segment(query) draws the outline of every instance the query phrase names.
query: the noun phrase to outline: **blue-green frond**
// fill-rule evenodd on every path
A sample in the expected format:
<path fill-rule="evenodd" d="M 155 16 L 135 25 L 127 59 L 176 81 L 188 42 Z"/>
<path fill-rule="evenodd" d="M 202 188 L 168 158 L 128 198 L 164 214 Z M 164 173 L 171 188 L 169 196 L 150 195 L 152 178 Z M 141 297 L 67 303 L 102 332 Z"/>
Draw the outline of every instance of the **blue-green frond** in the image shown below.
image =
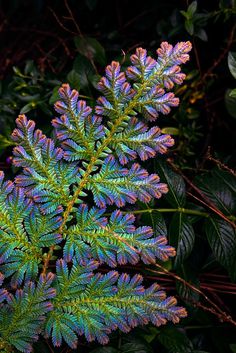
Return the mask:
<path fill-rule="evenodd" d="M 63 294 L 64 282 L 64 278 L 60 276 L 59 283 L 59 287 L 61 287 L 60 300 L 55 302 L 54 311 L 49 314 L 49 319 L 46 326 L 46 330 L 48 337 L 51 333 L 54 346 L 61 346 L 63 337 L 71 348 L 75 348 L 77 343 L 77 336 L 83 334 L 89 342 L 96 340 L 103 344 L 107 343 L 109 339 L 108 334 L 119 328 L 122 332 L 127 332 L 132 328 L 138 325 L 143 325 L 151 322 L 157 326 L 164 324 L 168 321 L 177 322 L 182 318 L 186 316 L 186 311 L 181 307 L 176 306 L 176 299 L 172 297 L 166 297 L 165 292 L 161 291 L 158 285 L 153 285 L 145 290 L 142 284 L 142 276 L 138 275 L 131 277 L 127 274 L 119 275 L 115 270 L 103 275 L 97 272 L 90 280 L 85 289 L 72 300 L 68 296 L 67 290 Z M 70 272 L 64 268 L 64 273 L 66 270 L 66 281 L 70 280 Z M 66 267 L 65 262 L 61 266 Z"/>
<path fill-rule="evenodd" d="M 82 205 L 78 208 L 77 217 L 77 224 L 69 228 L 66 233 L 66 242 L 64 246 L 64 257 L 66 261 L 71 261 L 75 258 L 79 262 L 85 262 L 88 258 L 96 259 L 101 263 L 105 263 L 114 268 L 118 263 L 122 265 L 128 263 L 135 264 L 142 260 L 145 264 L 155 263 L 156 259 L 164 261 L 168 260 L 170 256 L 175 256 L 175 249 L 167 244 L 167 238 L 164 236 L 153 237 L 153 231 L 151 227 L 144 226 L 136 228 L 134 225 L 135 217 L 131 214 L 124 214 L 119 210 L 114 211 L 108 219 L 102 216 L 105 210 L 100 210 L 93 207 L 90 211 L 86 205 Z"/>
<path fill-rule="evenodd" d="M 149 202 L 153 198 L 160 198 L 162 194 L 167 192 L 167 185 L 159 182 L 159 177 L 155 174 L 149 175 L 145 169 L 142 169 L 140 165 L 136 163 L 132 165 L 130 169 L 125 168 L 119 165 L 119 164 L 111 154 L 110 156 L 105 159 L 100 171 L 96 174 L 90 177 L 87 186 L 88 189 L 92 191 L 95 203 L 99 207 L 104 208 L 107 204 L 110 205 L 114 204 L 119 207 L 124 206 L 127 202 L 132 204 L 136 202 L 138 199 L 145 203 Z"/>
<path fill-rule="evenodd" d="M 127 127 L 124 131 L 116 133 L 114 136 L 110 145 L 115 152 L 121 164 L 123 165 L 135 159 L 139 156 L 142 161 L 155 157 L 157 153 L 161 154 L 166 153 L 168 148 L 173 146 L 174 142 L 173 138 L 169 135 L 161 133 L 161 129 L 156 126 L 150 128 L 145 124 L 137 119 L 136 117 L 132 117 Z"/>
<path fill-rule="evenodd" d="M 63 143 L 61 145 L 64 150 L 64 159 L 71 161 L 84 159 L 89 160 L 94 149 L 96 141 L 104 135 L 104 127 L 101 123 L 102 119 L 98 116 L 92 115 L 92 109 L 88 106 L 84 100 L 78 100 L 79 95 L 76 90 L 71 90 L 68 84 L 63 84 L 59 91 L 61 100 L 55 103 L 55 109 L 61 116 L 52 120 L 52 124 L 55 129 L 57 139 Z"/>
<path fill-rule="evenodd" d="M 53 306 L 51 301 L 57 292 L 51 286 L 55 276 L 51 273 L 49 273 L 45 276 L 41 275 L 36 286 L 33 282 L 26 282 L 23 288 L 16 290 L 15 295 L 9 293 L 4 307 L 0 307 L 0 324 L 0 336 L 7 344 L 11 345 L 20 351 L 27 353 L 33 351 L 32 343 L 38 340 L 39 335 L 41 332 L 46 318 L 46 314 L 52 310 Z"/>

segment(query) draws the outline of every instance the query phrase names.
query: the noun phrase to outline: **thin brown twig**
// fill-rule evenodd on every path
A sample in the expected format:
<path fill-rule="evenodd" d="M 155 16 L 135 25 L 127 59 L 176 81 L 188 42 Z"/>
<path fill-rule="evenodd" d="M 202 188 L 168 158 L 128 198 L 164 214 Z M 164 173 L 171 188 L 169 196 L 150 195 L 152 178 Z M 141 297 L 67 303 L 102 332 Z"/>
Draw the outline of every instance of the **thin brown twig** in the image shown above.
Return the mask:
<path fill-rule="evenodd" d="M 186 281 L 182 278 L 174 273 L 169 271 L 161 265 L 156 263 L 156 267 L 157 267 L 163 271 L 163 273 L 173 277 L 174 278 L 178 281 L 182 283 L 186 286 L 193 290 L 195 292 L 202 296 L 213 308 L 211 308 L 205 307 L 205 309 L 213 313 L 221 320 L 229 322 L 233 325 L 236 326 L 236 321 L 233 320 L 232 317 L 219 308 L 210 298 L 198 288 Z M 155 273 L 157 271 L 150 269 L 148 270 Z M 194 303 L 197 304 L 199 303 Z"/>
<path fill-rule="evenodd" d="M 67 0 L 64 0 L 65 5 L 70 15 L 70 18 L 74 24 L 78 32 L 79 36 L 83 37 L 83 35 L 77 22 L 69 5 Z"/>
<path fill-rule="evenodd" d="M 203 204 L 209 208 L 215 213 L 223 219 L 229 223 L 236 229 L 236 226 L 234 222 L 233 222 L 221 212 L 211 200 L 195 185 L 190 181 L 188 177 L 187 177 L 181 172 L 179 168 L 178 168 L 169 160 L 167 160 L 168 162 L 175 171 L 183 177 L 186 182 L 190 185 L 192 189 L 196 191 L 202 198 L 202 200 L 200 199 L 191 193 L 189 192 L 186 193 L 190 195 L 190 196 L 196 199 Z M 203 201 L 204 198 L 205 201 Z"/>
<path fill-rule="evenodd" d="M 231 46 L 234 40 L 234 34 L 236 29 L 236 25 L 235 23 L 230 32 L 230 34 L 228 40 L 227 39 L 227 44 L 225 48 L 219 56 L 217 60 L 215 60 L 210 68 L 206 71 L 202 77 L 202 80 L 205 80 L 212 72 L 221 62 L 224 58 L 227 53 L 228 53 Z"/>
<path fill-rule="evenodd" d="M 236 171 L 235 171 L 227 166 L 227 165 L 224 164 L 219 160 L 215 158 L 211 155 L 210 147 L 209 145 L 206 155 L 206 159 L 207 159 L 211 161 L 212 161 L 222 169 L 224 169 L 230 173 L 234 176 L 236 176 Z"/>
<path fill-rule="evenodd" d="M 66 31 L 73 35 L 77 35 L 77 33 L 72 31 L 66 27 L 64 25 L 60 20 L 53 9 L 49 7 L 50 12 L 52 13 L 57 22 L 60 26 L 61 27 Z"/>

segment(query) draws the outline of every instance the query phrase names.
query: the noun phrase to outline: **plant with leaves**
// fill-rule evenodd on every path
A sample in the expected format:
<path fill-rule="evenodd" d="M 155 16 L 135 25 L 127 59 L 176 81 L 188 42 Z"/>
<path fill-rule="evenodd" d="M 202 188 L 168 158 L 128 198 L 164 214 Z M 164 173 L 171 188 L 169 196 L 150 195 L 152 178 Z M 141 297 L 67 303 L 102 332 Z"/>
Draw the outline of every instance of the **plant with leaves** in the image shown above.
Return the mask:
<path fill-rule="evenodd" d="M 52 120 L 54 131 L 53 138 L 48 138 L 39 130 L 35 128 L 35 123 L 21 114 L 16 121 L 17 127 L 13 132 L 12 137 L 15 143 L 13 164 L 22 169 L 13 182 L 4 180 L 3 171 L 0 175 L 0 268 L 1 278 L 0 301 L 0 345 L 8 352 L 13 347 L 22 352 L 32 352 L 32 343 L 37 341 L 40 334 L 51 338 L 55 347 L 61 346 L 63 340 L 72 348 L 76 347 L 79 335 L 84 335 L 89 342 L 96 339 L 103 344 L 108 343 L 108 334 L 117 328 L 126 333 L 133 327 L 151 322 L 158 326 L 170 321 L 176 323 L 187 314 L 184 308 L 176 306 L 176 299 L 165 294 L 156 283 L 145 289 L 140 275 L 130 275 L 112 270 L 104 274 L 97 271 L 99 265 L 106 264 L 111 268 L 129 263 L 135 266 L 140 260 L 147 264 L 154 264 L 158 259 L 164 261 L 176 255 L 174 248 L 168 245 L 166 235 L 154 235 L 151 226 L 134 226 L 135 216 L 121 210 L 127 203 L 133 204 L 138 200 L 146 203 L 167 193 L 167 185 L 161 182 L 158 175 L 148 173 L 135 159 L 144 161 L 166 151 L 174 142 L 171 136 L 163 134 L 158 126 L 148 127 L 147 122 L 156 120 L 159 114 L 166 114 L 180 102 L 171 91 L 175 84 L 181 84 L 186 76 L 180 71 L 179 65 L 189 60 L 190 42 L 181 42 L 174 46 L 164 42 L 157 51 L 158 56 L 156 60 L 147 55 L 146 49 L 138 48 L 131 58 L 132 65 L 127 68 L 126 73 L 122 72 L 118 62 L 112 62 L 106 69 L 106 75 L 99 81 L 98 88 L 103 94 L 98 100 L 94 111 L 82 100 L 78 100 L 78 92 L 65 83 L 59 90 L 61 100 L 54 105 L 60 116 Z M 105 214 L 108 206 L 111 213 L 108 218 Z"/>

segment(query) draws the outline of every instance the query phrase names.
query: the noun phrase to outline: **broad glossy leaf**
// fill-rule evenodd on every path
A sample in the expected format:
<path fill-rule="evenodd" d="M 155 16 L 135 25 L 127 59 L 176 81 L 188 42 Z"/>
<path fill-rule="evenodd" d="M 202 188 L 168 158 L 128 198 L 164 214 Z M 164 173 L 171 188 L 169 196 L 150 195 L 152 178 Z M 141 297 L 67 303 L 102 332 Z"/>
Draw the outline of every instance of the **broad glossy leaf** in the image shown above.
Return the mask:
<path fill-rule="evenodd" d="M 133 342 L 131 343 L 127 343 L 123 345 L 122 345 L 121 349 L 122 353 L 150 353 L 152 352 L 151 348 L 146 345 L 148 344 L 145 344 L 137 342 Z"/>
<path fill-rule="evenodd" d="M 231 73 L 234 78 L 236 78 L 236 52 L 229 52 L 228 55 L 228 66 Z"/>
<path fill-rule="evenodd" d="M 221 219 L 217 218 L 211 218 L 206 221 L 205 228 L 208 240 L 214 255 L 219 262 L 227 269 L 232 280 L 236 280 L 236 236 L 235 231 L 232 226 L 232 225 L 225 221 Z"/>
<path fill-rule="evenodd" d="M 165 347 L 168 353 L 192 353 L 193 349 L 192 343 L 191 342 L 183 331 L 180 330 L 175 327 L 165 327 L 161 329 L 160 333 L 157 338 L 160 343 Z"/>
<path fill-rule="evenodd" d="M 235 179 L 231 187 L 231 182 L 232 178 L 228 176 L 223 172 L 217 172 L 219 173 L 204 174 L 206 175 L 199 176 L 195 179 L 195 183 L 198 188 L 202 191 L 211 202 L 215 204 L 223 213 L 231 215 L 236 209 L 236 203 L 235 198 L 233 194 L 233 190 L 235 187 Z"/>
<path fill-rule="evenodd" d="M 159 159 L 157 163 L 156 164 L 156 171 L 159 176 L 160 176 L 161 182 L 167 183 L 169 191 L 168 192 L 164 197 L 172 207 L 183 207 L 185 203 L 186 197 L 186 190 L 184 181 L 182 177 L 171 169 L 164 160 Z"/>
<path fill-rule="evenodd" d="M 181 266 L 178 271 L 177 274 L 186 281 L 191 284 L 198 288 L 200 283 L 195 272 L 195 271 L 192 270 L 191 265 L 191 260 Z M 176 287 L 180 297 L 187 301 L 187 303 L 192 302 L 197 302 L 199 299 L 199 294 L 188 286 L 183 283 L 184 282 L 177 281 L 176 283 Z"/>
<path fill-rule="evenodd" d="M 80 75 L 74 70 L 72 70 L 68 73 L 67 78 L 67 79 L 72 88 L 78 90 L 80 89 Z"/>
<path fill-rule="evenodd" d="M 105 51 L 101 44 L 94 38 L 88 37 L 76 37 L 74 41 L 78 52 L 86 57 L 90 60 L 93 60 L 97 62 L 101 65 L 103 66 L 106 64 L 106 60 Z"/>
<path fill-rule="evenodd" d="M 187 12 L 192 15 L 196 12 L 197 8 L 197 1 L 193 1 L 188 7 Z"/>
<path fill-rule="evenodd" d="M 217 169 L 215 169 L 212 173 L 213 176 L 215 177 L 215 176 L 226 186 L 230 189 L 234 196 L 235 198 L 236 194 L 236 179 L 233 175 L 228 172 Z"/>
<path fill-rule="evenodd" d="M 226 108 L 229 114 L 234 118 L 236 118 L 236 99 L 234 95 L 231 95 L 232 90 L 228 89 L 225 94 L 225 102 Z"/>
<path fill-rule="evenodd" d="M 112 347 L 108 347 L 107 346 L 103 347 L 97 348 L 91 351 L 91 353 L 116 353 L 120 352 L 116 349 Z"/>
<path fill-rule="evenodd" d="M 85 57 L 79 54 L 78 54 L 74 62 L 73 67 L 73 68 L 79 76 L 79 84 L 81 89 L 87 88 L 89 85 L 92 78 L 95 73 L 95 71 L 92 65 L 89 60 Z"/>
<path fill-rule="evenodd" d="M 175 267 L 179 267 L 192 251 L 195 239 L 195 234 L 192 226 L 187 216 L 182 213 L 175 213 L 171 221 L 169 231 L 169 239 L 170 245 L 174 246 L 176 250 L 176 256 L 174 262 Z"/>

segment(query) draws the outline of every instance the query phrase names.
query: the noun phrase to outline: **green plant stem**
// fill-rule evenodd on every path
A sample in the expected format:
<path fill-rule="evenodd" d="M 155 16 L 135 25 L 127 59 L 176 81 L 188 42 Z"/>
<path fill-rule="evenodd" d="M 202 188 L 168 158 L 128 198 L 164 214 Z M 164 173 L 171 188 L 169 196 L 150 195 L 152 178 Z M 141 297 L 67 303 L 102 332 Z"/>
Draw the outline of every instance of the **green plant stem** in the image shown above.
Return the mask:
<path fill-rule="evenodd" d="M 182 208 L 174 208 L 176 209 L 168 208 L 157 208 L 151 209 L 153 208 L 149 208 L 142 210 L 127 211 L 123 211 L 121 212 L 125 214 L 128 213 L 136 214 L 149 213 L 153 213 L 157 212 L 164 213 L 172 213 L 176 212 L 188 214 L 197 215 L 205 217 L 209 217 L 210 216 L 208 213 L 195 210 L 188 209 Z M 108 215 L 107 213 L 106 215 Z"/>

